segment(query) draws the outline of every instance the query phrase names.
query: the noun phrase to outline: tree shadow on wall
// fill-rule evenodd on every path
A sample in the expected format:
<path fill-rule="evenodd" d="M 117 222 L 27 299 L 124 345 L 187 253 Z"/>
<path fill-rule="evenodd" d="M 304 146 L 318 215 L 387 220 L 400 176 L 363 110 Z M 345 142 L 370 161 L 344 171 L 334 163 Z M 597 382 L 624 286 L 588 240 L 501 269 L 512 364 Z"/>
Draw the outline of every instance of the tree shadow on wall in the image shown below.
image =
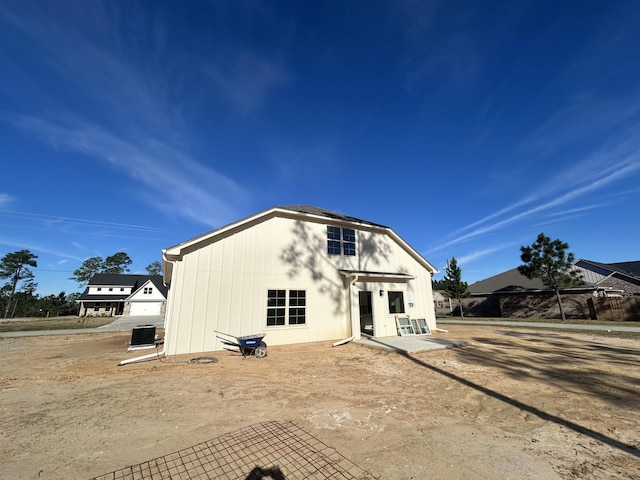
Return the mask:
<path fill-rule="evenodd" d="M 342 312 L 349 305 L 344 305 L 345 296 L 344 292 L 349 283 L 336 272 L 336 261 L 339 269 L 363 271 L 374 271 L 379 270 L 380 266 L 388 263 L 392 250 L 389 244 L 383 241 L 383 237 L 370 232 L 358 231 L 358 250 L 356 256 L 332 256 L 327 253 L 327 236 L 313 231 L 306 222 L 297 220 L 294 224 L 292 231 L 294 240 L 283 248 L 280 258 L 289 267 L 287 273 L 290 278 L 295 278 L 306 273 L 313 282 L 317 284 L 320 293 L 329 297 L 335 306 L 334 313 Z"/>

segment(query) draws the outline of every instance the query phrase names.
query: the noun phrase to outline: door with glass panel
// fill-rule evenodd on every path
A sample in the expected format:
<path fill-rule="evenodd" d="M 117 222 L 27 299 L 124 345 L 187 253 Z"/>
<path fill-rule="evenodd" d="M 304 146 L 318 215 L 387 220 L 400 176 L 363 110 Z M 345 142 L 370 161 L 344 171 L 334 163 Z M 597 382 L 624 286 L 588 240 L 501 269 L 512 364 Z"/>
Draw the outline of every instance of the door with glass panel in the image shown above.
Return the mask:
<path fill-rule="evenodd" d="M 372 292 L 368 291 L 359 291 L 359 301 L 360 323 L 360 332 L 367 335 L 374 335 L 372 308 Z"/>

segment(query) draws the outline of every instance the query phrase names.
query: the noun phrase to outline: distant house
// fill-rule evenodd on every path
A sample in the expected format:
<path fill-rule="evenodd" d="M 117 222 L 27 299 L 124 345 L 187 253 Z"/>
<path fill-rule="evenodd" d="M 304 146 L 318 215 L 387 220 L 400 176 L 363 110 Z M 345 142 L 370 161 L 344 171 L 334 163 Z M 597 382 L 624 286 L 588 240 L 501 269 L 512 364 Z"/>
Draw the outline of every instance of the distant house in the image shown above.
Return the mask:
<path fill-rule="evenodd" d="M 640 295 L 640 261 L 636 261 L 615 263 L 601 263 L 589 260 L 580 259 L 575 264 L 576 268 L 580 271 L 584 280 L 589 284 L 596 286 L 603 292 L 611 291 L 618 292 L 622 295 Z"/>
<path fill-rule="evenodd" d="M 514 292 L 521 291 L 542 290 L 547 289 L 539 278 L 529 279 L 520 273 L 517 268 L 509 270 L 483 280 L 476 282 L 468 286 L 468 292 L 473 295 L 477 295 L 501 292 Z"/>
<path fill-rule="evenodd" d="M 167 288 L 163 285 L 162 276 L 115 274 L 97 274 L 92 277 L 84 291 L 77 301 L 80 305 L 79 317 L 95 316 L 127 316 L 164 315 L 166 306 Z"/>
<path fill-rule="evenodd" d="M 574 263 L 575 269 L 579 271 L 584 282 L 584 287 L 563 289 L 567 291 L 583 290 L 586 288 L 600 295 L 614 294 L 619 295 L 631 295 L 640 294 L 640 261 L 605 264 L 588 260 L 580 259 Z M 471 295 L 478 295 L 494 293 L 525 292 L 539 291 L 548 289 L 539 278 L 530 279 L 519 273 L 517 267 L 488 278 L 471 284 L 468 289 Z"/>
<path fill-rule="evenodd" d="M 640 313 L 640 262 L 602 263 L 581 259 L 574 263 L 574 267 L 581 274 L 584 284 L 580 286 L 560 289 L 567 318 L 582 319 L 626 320 L 638 320 Z M 550 288 L 545 286 L 539 278 L 531 280 L 520 274 L 517 267 L 489 278 L 476 282 L 469 286 L 470 298 L 465 299 L 465 307 L 469 316 L 488 317 L 519 317 L 560 318 L 555 296 Z"/>
<path fill-rule="evenodd" d="M 433 295 L 434 305 L 437 310 L 444 309 L 451 310 L 451 299 L 447 297 L 446 293 L 443 291 L 437 290 L 433 291 Z"/>
<path fill-rule="evenodd" d="M 221 350 L 225 347 L 217 337 L 216 330 L 238 337 L 263 332 L 269 345 L 276 345 L 356 338 L 366 335 L 381 337 L 400 334 L 399 320 L 408 322 L 402 332 L 425 333 L 436 327 L 431 278 L 436 269 L 389 227 L 311 206 L 304 205 L 272 208 L 164 250 L 163 255 L 164 282 L 170 286 L 165 324 L 165 353 L 169 355 Z"/>

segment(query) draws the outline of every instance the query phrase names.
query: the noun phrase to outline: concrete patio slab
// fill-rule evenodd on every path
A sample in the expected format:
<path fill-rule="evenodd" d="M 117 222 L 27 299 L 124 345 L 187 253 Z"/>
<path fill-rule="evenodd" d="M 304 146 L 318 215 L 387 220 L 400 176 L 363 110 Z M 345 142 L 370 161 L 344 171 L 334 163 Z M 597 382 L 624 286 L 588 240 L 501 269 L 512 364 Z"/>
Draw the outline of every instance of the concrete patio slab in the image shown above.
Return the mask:
<path fill-rule="evenodd" d="M 366 337 L 356 341 L 356 343 L 370 347 L 399 352 L 407 353 L 427 351 L 438 349 L 458 347 L 467 345 L 467 342 L 451 339 L 435 337 L 428 335 L 411 335 L 407 336 L 377 337 Z"/>

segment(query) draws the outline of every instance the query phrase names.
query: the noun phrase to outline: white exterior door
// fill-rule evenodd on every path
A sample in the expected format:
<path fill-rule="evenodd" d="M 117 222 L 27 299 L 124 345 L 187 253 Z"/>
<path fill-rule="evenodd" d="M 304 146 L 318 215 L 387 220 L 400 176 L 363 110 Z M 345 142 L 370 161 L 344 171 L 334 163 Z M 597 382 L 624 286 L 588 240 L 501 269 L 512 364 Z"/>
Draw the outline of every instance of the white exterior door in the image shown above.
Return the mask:
<path fill-rule="evenodd" d="M 160 315 L 162 302 L 131 302 L 130 316 Z"/>

